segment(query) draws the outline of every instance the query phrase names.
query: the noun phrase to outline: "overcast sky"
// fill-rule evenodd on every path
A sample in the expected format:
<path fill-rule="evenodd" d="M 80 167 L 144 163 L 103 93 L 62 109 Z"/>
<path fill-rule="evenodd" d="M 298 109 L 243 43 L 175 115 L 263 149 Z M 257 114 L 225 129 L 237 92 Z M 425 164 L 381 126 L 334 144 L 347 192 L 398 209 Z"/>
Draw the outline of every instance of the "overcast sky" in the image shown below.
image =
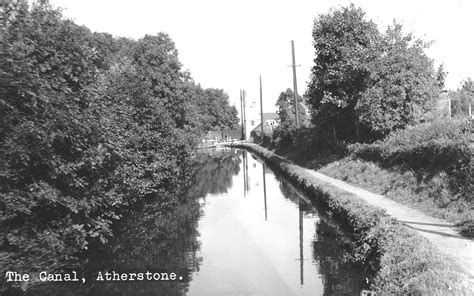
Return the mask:
<path fill-rule="evenodd" d="M 259 74 L 263 78 L 264 112 L 273 111 L 279 93 L 292 85 L 291 54 L 291 40 L 295 41 L 296 64 L 302 65 L 297 68 L 299 94 L 305 91 L 314 57 L 311 34 L 314 18 L 323 13 L 327 13 L 331 7 L 345 6 L 352 2 L 366 11 L 368 18 L 376 22 L 382 30 L 395 19 L 403 24 L 406 32 L 413 32 L 415 36 L 435 42 L 427 52 L 437 66 L 443 62 L 448 73 L 446 84 L 447 89 L 456 89 L 464 78 L 474 77 L 474 43 L 472 33 L 474 26 L 474 0 L 433 1 L 403 0 L 393 1 L 371 0 L 315 0 L 269 1 L 247 0 L 232 1 L 216 0 L 172 0 L 168 1 L 150 0 L 50 0 L 54 6 L 64 8 L 63 14 L 77 23 L 86 26 L 92 30 L 137 39 L 147 34 L 168 33 L 175 42 L 183 68 L 190 70 L 194 80 L 203 86 L 223 89 L 230 95 L 230 102 L 239 107 L 239 89 L 246 89 L 250 103 L 254 100 L 258 105 L 259 93 Z"/>

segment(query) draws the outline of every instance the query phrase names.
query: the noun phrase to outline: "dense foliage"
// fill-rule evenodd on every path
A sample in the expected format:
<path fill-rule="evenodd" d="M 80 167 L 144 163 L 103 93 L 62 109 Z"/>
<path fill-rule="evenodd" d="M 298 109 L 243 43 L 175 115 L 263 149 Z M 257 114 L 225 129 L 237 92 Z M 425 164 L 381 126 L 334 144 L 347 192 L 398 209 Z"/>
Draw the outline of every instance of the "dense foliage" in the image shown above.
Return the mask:
<path fill-rule="evenodd" d="M 199 118 L 200 124 L 204 130 L 213 130 L 236 129 L 238 125 L 238 112 L 235 106 L 229 106 L 229 97 L 222 89 L 203 89 L 198 86 L 194 86 L 195 95 L 193 97 L 197 106 L 197 112 L 202 115 Z"/>
<path fill-rule="evenodd" d="M 395 23 L 383 34 L 379 32 L 375 24 L 365 18 L 365 14 L 361 9 L 351 5 L 319 16 L 314 23 L 313 34 L 316 57 L 307 93 L 312 110 L 314 123 L 332 129 L 334 138 L 343 139 L 370 139 L 380 137 L 392 131 L 417 122 L 422 119 L 421 114 L 432 106 L 438 95 L 439 83 L 431 61 L 424 52 L 426 44 L 410 35 L 403 35 L 401 25 Z"/>
<path fill-rule="evenodd" d="M 420 181 L 432 178 L 440 174 L 446 176 L 446 181 L 443 186 L 447 192 L 445 193 L 439 188 L 431 193 L 431 197 L 439 207 L 445 207 L 454 201 L 464 201 L 464 204 L 470 204 L 472 197 L 472 155 L 466 134 L 470 132 L 470 121 L 463 121 L 440 120 L 429 123 L 422 124 L 392 133 L 386 139 L 378 141 L 372 144 L 358 144 L 351 147 L 351 152 L 358 158 L 379 163 L 382 167 L 414 172 Z"/>
<path fill-rule="evenodd" d="M 278 107 L 277 113 L 279 116 L 280 123 L 279 121 L 278 129 L 289 130 L 296 128 L 295 104 L 294 93 L 289 87 L 285 92 L 281 92 L 278 99 L 276 103 L 277 109 Z M 306 107 L 304 107 L 305 99 L 298 94 L 298 116 L 299 126 L 302 127 L 308 126 L 309 122 L 309 119 L 306 112 Z"/>
<path fill-rule="evenodd" d="M 184 164 L 201 135 L 211 128 L 233 126 L 238 121 L 235 108 L 228 105 L 227 95 L 220 90 L 204 90 L 193 82 L 188 73 L 182 70 L 174 44 L 168 35 L 161 33 L 135 41 L 123 38 L 114 38 L 107 34 L 95 33 L 62 17 L 60 10 L 52 8 L 46 0 L 28 5 L 27 0 L 8 1 L 1 12 L 0 98 L 0 266 L 22 271 L 59 268 L 60 264 L 93 241 L 105 242 L 111 234 L 111 221 L 120 218 L 120 209 L 142 197 L 159 198 L 162 205 L 174 203 L 164 193 L 179 188 L 179 180 L 186 176 Z M 220 110 L 211 114 L 215 103 Z"/>
<path fill-rule="evenodd" d="M 299 126 L 297 130 L 296 124 L 295 107 L 294 92 L 288 88 L 285 92 L 281 92 L 276 103 L 277 109 L 277 113 L 279 117 L 279 123 L 274 130 L 265 135 L 262 145 L 272 145 L 283 146 L 286 148 L 291 149 L 291 145 L 296 142 L 292 138 L 296 132 L 297 133 L 302 134 L 301 130 L 306 130 L 310 123 L 309 117 L 307 113 L 306 99 L 298 95 L 298 116 Z"/>
<path fill-rule="evenodd" d="M 381 134 L 385 134 L 418 122 L 423 118 L 423 114 L 432 109 L 439 92 L 439 85 L 434 72 L 432 62 L 424 52 L 425 45 L 420 39 L 415 39 L 410 35 L 403 34 L 401 25 L 395 23 L 392 27 L 388 28 L 377 48 L 377 58 L 370 63 L 371 71 L 369 86 L 363 93 L 355 108 L 359 121 L 373 131 Z"/>
<path fill-rule="evenodd" d="M 355 112 L 355 108 L 362 94 L 368 87 L 371 73 L 370 64 L 378 56 L 375 47 L 380 36 L 376 26 L 372 21 L 367 21 L 363 11 L 352 6 L 320 15 L 315 21 L 313 29 L 313 36 L 316 55 L 307 92 L 309 103 L 312 108 L 313 122 L 317 125 L 322 125 L 333 130 L 334 137 L 338 135 L 344 137 L 352 136 L 359 121 Z"/>
<path fill-rule="evenodd" d="M 330 161 L 333 157 L 327 157 L 328 152 L 334 156 L 339 154 L 342 155 L 345 153 L 345 143 L 333 140 L 331 131 L 323 129 L 319 127 L 305 127 L 307 128 L 292 129 L 288 130 L 278 129 L 275 130 L 272 136 L 272 141 L 270 145 L 275 148 L 277 152 L 297 161 L 307 161 L 312 160 L 317 157 L 323 155 L 328 158 L 323 162 Z"/>

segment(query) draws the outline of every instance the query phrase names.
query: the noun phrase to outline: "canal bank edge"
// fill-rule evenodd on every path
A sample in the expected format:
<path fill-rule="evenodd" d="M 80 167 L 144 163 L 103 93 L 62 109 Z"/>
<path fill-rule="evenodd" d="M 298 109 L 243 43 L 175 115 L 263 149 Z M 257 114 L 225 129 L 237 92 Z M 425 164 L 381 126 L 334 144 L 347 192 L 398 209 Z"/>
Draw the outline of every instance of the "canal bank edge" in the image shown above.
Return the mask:
<path fill-rule="evenodd" d="M 474 291 L 474 281 L 464 269 L 451 258 L 440 252 L 430 241 L 419 235 L 413 230 L 389 216 L 385 211 L 371 205 L 355 195 L 323 181 L 310 174 L 303 168 L 282 157 L 258 145 L 245 143 L 232 144 L 230 147 L 243 148 L 258 155 L 266 161 L 275 169 L 295 183 L 310 197 L 313 202 L 322 203 L 336 216 L 349 226 L 353 232 L 355 240 L 355 258 L 374 273 L 374 277 L 370 284 L 372 289 L 381 295 L 393 294 L 428 295 L 472 295 Z"/>

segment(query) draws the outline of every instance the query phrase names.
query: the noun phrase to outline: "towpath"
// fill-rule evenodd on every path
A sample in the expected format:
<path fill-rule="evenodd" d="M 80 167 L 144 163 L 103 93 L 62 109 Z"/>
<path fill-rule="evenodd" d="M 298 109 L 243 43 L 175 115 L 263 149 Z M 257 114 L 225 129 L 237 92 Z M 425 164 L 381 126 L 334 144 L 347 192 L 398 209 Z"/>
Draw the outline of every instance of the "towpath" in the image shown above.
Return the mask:
<path fill-rule="evenodd" d="M 464 237 L 457 233 L 455 226 L 448 221 L 431 217 L 419 211 L 399 203 L 382 195 L 376 194 L 355 186 L 349 184 L 343 181 L 333 178 L 310 169 L 303 169 L 308 173 L 322 181 L 330 184 L 338 188 L 356 195 L 371 205 L 377 207 L 384 209 L 390 216 L 394 218 L 415 230 L 421 235 L 425 237 L 438 247 L 440 251 L 453 258 L 469 272 L 471 277 L 474 278 L 474 240 Z"/>

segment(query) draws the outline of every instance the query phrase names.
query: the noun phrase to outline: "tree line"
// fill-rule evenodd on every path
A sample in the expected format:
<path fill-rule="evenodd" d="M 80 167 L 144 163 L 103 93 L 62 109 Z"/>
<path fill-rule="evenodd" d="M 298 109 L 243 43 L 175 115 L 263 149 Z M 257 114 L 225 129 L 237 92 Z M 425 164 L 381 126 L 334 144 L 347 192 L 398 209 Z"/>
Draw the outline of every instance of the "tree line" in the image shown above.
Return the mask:
<path fill-rule="evenodd" d="M 310 110 L 311 123 L 334 140 L 351 141 L 371 141 L 383 138 L 393 131 L 431 119 L 447 74 L 442 65 L 435 69 L 432 60 L 426 55 L 425 50 L 431 44 L 404 32 L 401 25 L 395 21 L 384 31 L 380 31 L 374 22 L 366 18 L 365 11 L 353 5 L 342 7 L 320 15 L 315 19 L 312 33 L 315 52 L 315 58 L 307 91 L 301 102 L 306 102 Z M 290 89 L 280 95 L 277 105 L 282 123 L 280 129 L 287 130 L 294 126 L 294 100 Z M 473 99 L 472 80 L 467 79 L 459 91 L 450 93 L 453 100 L 453 114 L 467 114 L 468 101 Z"/>
<path fill-rule="evenodd" d="M 187 178 L 186 165 L 197 143 L 208 130 L 219 128 L 234 128 L 238 123 L 237 110 L 229 105 L 228 95 L 219 89 L 204 89 L 192 79 L 190 73 L 182 69 L 174 43 L 167 34 L 148 35 L 138 40 L 114 37 L 109 34 L 92 32 L 87 28 L 63 17 L 60 10 L 52 7 L 46 0 L 30 4 L 25 0 L 16 0 L 5 3 L 1 12 L 0 101 L 0 266 L 22 271 L 58 268 L 63 261 L 71 258 L 80 250 L 86 249 L 91 242 L 105 242 L 112 233 L 111 226 L 113 221 L 120 218 L 121 209 L 143 198 L 154 198 L 165 207 L 177 203 L 169 193 L 179 189 L 180 180 Z"/>

